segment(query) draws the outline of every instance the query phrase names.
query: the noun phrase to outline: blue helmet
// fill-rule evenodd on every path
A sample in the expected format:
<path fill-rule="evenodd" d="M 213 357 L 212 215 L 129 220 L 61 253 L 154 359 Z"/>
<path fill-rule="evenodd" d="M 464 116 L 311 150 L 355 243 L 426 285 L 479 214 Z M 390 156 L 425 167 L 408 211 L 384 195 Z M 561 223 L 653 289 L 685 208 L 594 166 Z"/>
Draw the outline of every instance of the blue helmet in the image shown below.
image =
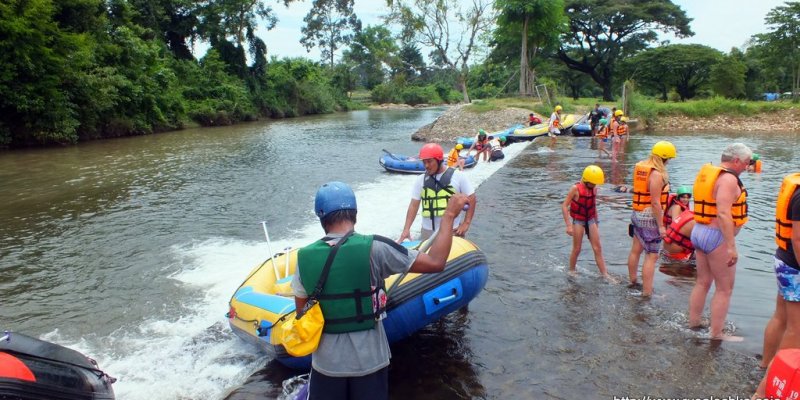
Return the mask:
<path fill-rule="evenodd" d="M 316 193 L 314 210 L 320 221 L 333 212 L 341 210 L 357 210 L 356 199 L 353 190 L 346 184 L 342 182 L 334 181 L 323 184 Z"/>

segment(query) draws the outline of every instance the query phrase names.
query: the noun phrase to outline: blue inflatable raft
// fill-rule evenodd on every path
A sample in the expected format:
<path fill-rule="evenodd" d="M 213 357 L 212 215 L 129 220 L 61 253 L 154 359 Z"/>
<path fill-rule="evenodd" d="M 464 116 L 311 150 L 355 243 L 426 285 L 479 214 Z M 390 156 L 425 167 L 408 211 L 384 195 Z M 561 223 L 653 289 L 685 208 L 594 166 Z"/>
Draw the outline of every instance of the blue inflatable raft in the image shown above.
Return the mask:
<path fill-rule="evenodd" d="M 465 306 L 483 290 L 488 277 L 488 264 L 485 254 L 472 242 L 464 238 L 454 237 L 446 266 L 443 272 L 432 274 L 409 273 L 405 275 L 395 275 L 385 280 L 388 290 L 387 317 L 382 321 L 390 344 L 405 338 L 432 322 Z M 290 282 L 295 270 L 297 248 L 284 253 L 280 253 L 256 267 L 233 295 L 229 303 L 230 310 L 227 314 L 231 328 L 240 337 L 264 350 L 282 364 L 294 369 L 310 370 L 311 356 L 293 357 L 286 352 L 275 324 L 282 316 L 294 312 L 294 299 L 291 291 Z M 413 248 L 420 242 L 405 242 L 405 247 Z"/>
<path fill-rule="evenodd" d="M 591 136 L 592 132 L 589 115 L 587 115 L 582 118 L 571 128 L 571 132 L 573 136 Z"/>
<path fill-rule="evenodd" d="M 384 149 L 384 154 L 379 159 L 379 164 L 389 172 L 416 174 L 421 174 L 425 172 L 425 169 L 422 161 L 415 157 L 406 156 L 389 152 Z M 477 164 L 477 160 L 471 154 L 465 158 L 465 168 L 469 168 L 473 167 Z"/>
<path fill-rule="evenodd" d="M 487 137 L 489 136 L 493 136 L 498 138 L 502 136 L 506 137 L 511 134 L 513 134 L 515 130 L 524 128 L 525 126 L 521 124 L 516 124 L 504 130 L 498 131 L 497 132 L 487 133 Z M 456 143 L 461 144 L 466 148 L 468 148 L 472 146 L 476 137 L 472 136 L 473 137 L 459 137 L 456 139 Z"/>

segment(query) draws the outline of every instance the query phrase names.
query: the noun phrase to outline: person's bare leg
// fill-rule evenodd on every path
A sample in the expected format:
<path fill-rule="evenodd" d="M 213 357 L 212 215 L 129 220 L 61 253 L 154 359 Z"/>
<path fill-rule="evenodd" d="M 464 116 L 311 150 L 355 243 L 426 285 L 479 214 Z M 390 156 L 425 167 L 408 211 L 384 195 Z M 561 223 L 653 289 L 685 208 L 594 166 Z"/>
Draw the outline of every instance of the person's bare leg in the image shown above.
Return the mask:
<path fill-rule="evenodd" d="M 642 268 L 642 276 L 643 284 L 642 297 L 648 297 L 652 296 L 654 284 L 655 267 L 658 257 L 658 253 L 646 253 L 644 262 Z"/>
<path fill-rule="evenodd" d="M 708 264 L 707 254 L 699 250 L 696 250 L 696 281 L 689 298 L 689 312 L 688 323 L 690 328 L 701 327 L 701 318 L 707 294 L 710 288 L 712 281 L 712 276 Z"/>
<path fill-rule="evenodd" d="M 715 287 L 715 292 L 711 300 L 710 309 L 710 334 L 712 338 L 721 338 L 723 334 L 723 330 L 729 306 L 735 279 L 736 265 L 730 266 L 727 265 L 727 254 L 726 245 L 722 244 L 707 255 L 708 264 Z"/>
<path fill-rule="evenodd" d="M 632 239 L 631 249 L 628 256 L 628 268 L 630 284 L 636 284 L 638 280 L 638 271 L 640 256 L 644 249 L 638 238 L 634 236 Z"/>
<path fill-rule="evenodd" d="M 574 274 L 577 272 L 576 267 L 577 263 L 577 259 L 581 250 L 582 245 L 582 241 L 585 230 L 584 226 L 580 224 L 572 224 L 573 231 L 572 238 L 572 250 L 570 255 L 569 268 L 570 273 Z"/>

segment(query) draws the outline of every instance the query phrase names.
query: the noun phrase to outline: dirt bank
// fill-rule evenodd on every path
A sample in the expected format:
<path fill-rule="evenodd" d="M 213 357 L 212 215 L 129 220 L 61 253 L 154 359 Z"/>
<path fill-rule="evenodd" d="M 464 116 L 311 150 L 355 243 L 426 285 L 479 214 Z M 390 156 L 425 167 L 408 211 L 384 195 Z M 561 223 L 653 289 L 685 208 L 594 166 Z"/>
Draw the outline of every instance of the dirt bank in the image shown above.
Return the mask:
<path fill-rule="evenodd" d="M 442 114 L 433 122 L 424 126 L 412 135 L 412 140 L 430 142 L 454 142 L 457 137 L 476 135 L 479 129 L 484 129 L 487 133 L 506 129 L 515 124 L 524 124 L 527 120 L 529 114 L 534 111 L 520 108 L 508 108 L 483 112 L 473 112 L 465 110 L 466 105 L 458 105 L 450 108 Z"/>
<path fill-rule="evenodd" d="M 764 113 L 751 116 L 741 116 L 721 115 L 700 118 L 681 116 L 666 116 L 653 120 L 638 119 L 634 112 L 631 127 L 633 131 L 648 131 L 729 132 L 800 131 L 800 107 L 769 113 Z M 430 142 L 454 142 L 457 137 L 475 135 L 480 128 L 490 132 L 503 130 L 515 124 L 525 124 L 531 110 L 511 107 L 503 109 L 483 112 L 473 112 L 465 109 L 466 105 L 457 105 L 451 107 L 431 123 L 422 127 L 412 134 L 412 140 Z M 536 115 L 546 121 L 547 116 Z"/>
<path fill-rule="evenodd" d="M 800 107 L 786 110 L 782 110 L 771 113 L 764 113 L 751 116 L 741 116 L 719 115 L 711 117 L 696 118 L 680 116 L 670 117 L 661 117 L 654 121 L 647 121 L 644 125 L 646 130 L 663 131 L 716 132 L 740 131 L 751 132 L 782 131 L 800 131 Z"/>

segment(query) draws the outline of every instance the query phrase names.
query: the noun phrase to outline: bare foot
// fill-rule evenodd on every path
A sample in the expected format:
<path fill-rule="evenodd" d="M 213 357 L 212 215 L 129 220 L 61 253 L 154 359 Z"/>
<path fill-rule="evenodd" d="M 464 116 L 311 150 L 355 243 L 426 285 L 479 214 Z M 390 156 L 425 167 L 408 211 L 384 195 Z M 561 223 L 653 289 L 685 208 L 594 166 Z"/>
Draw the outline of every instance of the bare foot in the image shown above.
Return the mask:
<path fill-rule="evenodd" d="M 715 336 L 711 337 L 711 340 L 725 341 L 730 342 L 741 342 L 745 339 L 743 337 L 739 336 L 724 334 L 723 335 Z"/>

